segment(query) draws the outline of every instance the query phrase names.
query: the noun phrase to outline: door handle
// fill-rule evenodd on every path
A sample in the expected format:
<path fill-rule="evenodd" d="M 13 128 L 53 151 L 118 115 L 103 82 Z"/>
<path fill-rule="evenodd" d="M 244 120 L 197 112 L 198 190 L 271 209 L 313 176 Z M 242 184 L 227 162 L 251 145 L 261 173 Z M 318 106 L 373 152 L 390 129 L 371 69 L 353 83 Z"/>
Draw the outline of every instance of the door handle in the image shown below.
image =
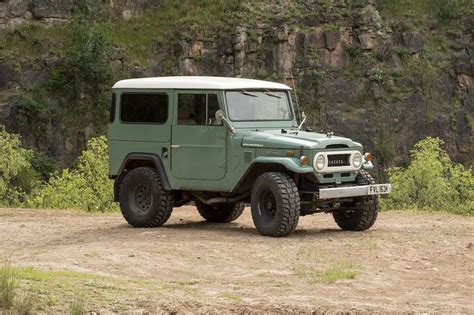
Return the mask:
<path fill-rule="evenodd" d="M 172 147 L 170 148 L 180 148 L 180 145 L 175 144 L 170 146 Z"/>

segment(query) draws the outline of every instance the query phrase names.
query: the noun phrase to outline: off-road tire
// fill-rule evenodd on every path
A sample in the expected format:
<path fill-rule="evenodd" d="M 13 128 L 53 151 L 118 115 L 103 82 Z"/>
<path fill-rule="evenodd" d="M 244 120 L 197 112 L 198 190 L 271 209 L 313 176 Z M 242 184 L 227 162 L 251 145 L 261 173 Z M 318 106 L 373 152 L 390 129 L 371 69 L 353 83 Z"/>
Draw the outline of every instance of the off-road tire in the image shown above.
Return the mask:
<path fill-rule="evenodd" d="M 119 200 L 121 211 L 124 217 L 129 224 L 135 227 L 157 227 L 163 225 L 169 218 L 173 209 L 174 197 L 172 192 L 164 190 L 157 169 L 146 167 L 139 167 L 128 172 L 121 183 L 119 193 Z"/>
<path fill-rule="evenodd" d="M 355 202 L 362 203 L 361 209 L 359 209 L 352 211 L 342 211 L 334 212 L 333 215 L 335 221 L 340 228 L 344 230 L 355 231 L 361 231 L 369 229 L 375 222 L 378 214 L 379 204 L 379 196 L 375 195 L 376 196 L 369 196 L 359 197 L 355 199 Z M 376 182 L 368 172 L 361 170 L 356 178 L 356 185 L 364 185 L 375 184 Z"/>
<path fill-rule="evenodd" d="M 300 214 L 300 199 L 298 190 L 292 178 L 286 174 L 277 172 L 268 172 L 259 176 L 253 186 L 251 194 L 251 209 L 253 221 L 259 233 L 265 236 L 280 237 L 289 236 L 296 228 Z"/>
<path fill-rule="evenodd" d="M 228 223 L 233 221 L 240 217 L 244 210 L 245 206 L 244 202 L 230 203 L 221 204 L 213 205 L 208 205 L 203 203 L 199 201 L 196 201 L 196 207 L 201 216 L 207 221 L 217 223 Z"/>

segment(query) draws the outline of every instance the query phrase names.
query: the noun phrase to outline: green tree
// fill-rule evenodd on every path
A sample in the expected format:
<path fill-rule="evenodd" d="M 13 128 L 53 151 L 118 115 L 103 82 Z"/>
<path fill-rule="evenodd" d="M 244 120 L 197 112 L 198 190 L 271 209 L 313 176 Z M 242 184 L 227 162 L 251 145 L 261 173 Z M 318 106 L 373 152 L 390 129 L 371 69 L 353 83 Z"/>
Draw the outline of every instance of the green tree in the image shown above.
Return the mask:
<path fill-rule="evenodd" d="M 110 49 L 111 45 L 106 39 L 102 28 L 99 23 L 89 19 L 80 11 L 68 22 L 67 33 L 68 41 L 65 46 L 63 61 L 61 65 L 52 70 L 51 77 L 48 81 L 46 87 L 49 94 L 54 96 L 59 109 L 58 113 L 65 113 L 69 118 L 74 120 L 79 116 L 87 115 L 94 120 L 94 125 L 102 128 L 107 120 L 108 97 L 112 76 L 112 71 L 109 62 Z"/>
<path fill-rule="evenodd" d="M 393 187 L 393 192 L 383 201 L 385 209 L 400 209 L 411 208 L 424 209 L 438 211 L 446 211 L 454 213 L 470 215 L 474 214 L 474 176 L 471 169 L 466 169 L 463 165 L 454 163 L 450 159 L 446 151 L 442 149 L 443 141 L 438 138 L 434 138 L 428 137 L 415 145 L 411 152 L 411 160 L 409 165 L 406 169 L 400 168 L 391 168 L 387 170 Z"/>

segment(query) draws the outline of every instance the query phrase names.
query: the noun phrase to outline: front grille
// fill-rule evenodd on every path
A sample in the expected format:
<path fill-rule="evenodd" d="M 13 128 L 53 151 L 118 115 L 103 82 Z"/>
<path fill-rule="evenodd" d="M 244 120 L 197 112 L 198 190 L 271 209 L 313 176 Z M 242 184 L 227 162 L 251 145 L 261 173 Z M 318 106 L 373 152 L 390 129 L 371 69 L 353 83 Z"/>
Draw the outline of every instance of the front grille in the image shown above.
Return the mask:
<path fill-rule="evenodd" d="M 348 146 L 344 144 L 329 144 L 331 145 L 327 145 L 326 148 L 327 149 L 335 149 L 344 148 L 348 148 Z"/>
<path fill-rule="evenodd" d="M 328 155 L 328 167 L 332 167 L 349 166 L 350 164 L 349 160 L 350 156 L 350 154 L 335 154 L 333 155 Z"/>

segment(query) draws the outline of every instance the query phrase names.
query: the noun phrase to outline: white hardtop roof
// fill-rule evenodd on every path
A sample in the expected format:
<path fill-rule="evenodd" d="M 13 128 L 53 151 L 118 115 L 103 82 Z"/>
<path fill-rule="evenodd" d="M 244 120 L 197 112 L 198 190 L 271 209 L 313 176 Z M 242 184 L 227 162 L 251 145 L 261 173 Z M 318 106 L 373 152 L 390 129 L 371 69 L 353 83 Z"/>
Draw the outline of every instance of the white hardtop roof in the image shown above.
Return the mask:
<path fill-rule="evenodd" d="M 144 78 L 123 80 L 116 83 L 113 88 L 116 89 L 204 89 L 225 90 L 248 89 L 258 89 L 281 90 L 291 90 L 291 88 L 284 84 L 266 81 L 249 79 L 224 77 L 191 76 L 177 76 L 175 77 L 164 77 Z"/>

